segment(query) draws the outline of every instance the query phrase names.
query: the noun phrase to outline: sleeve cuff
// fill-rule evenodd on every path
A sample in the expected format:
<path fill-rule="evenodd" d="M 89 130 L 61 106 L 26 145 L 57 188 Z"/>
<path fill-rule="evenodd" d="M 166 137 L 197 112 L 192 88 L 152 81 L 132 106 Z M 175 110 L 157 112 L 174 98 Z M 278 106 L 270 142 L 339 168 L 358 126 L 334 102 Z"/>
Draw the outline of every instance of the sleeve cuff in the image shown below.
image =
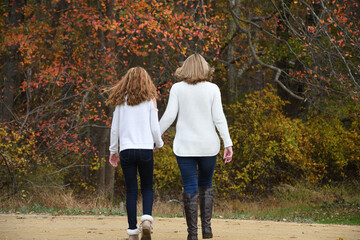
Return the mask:
<path fill-rule="evenodd" d="M 233 144 L 231 140 L 227 140 L 229 141 L 224 142 L 224 147 L 226 147 L 224 148 L 229 147 L 233 146 Z"/>
<path fill-rule="evenodd" d="M 164 142 L 162 141 L 158 144 L 155 145 L 157 146 L 155 147 L 160 148 L 164 146 Z"/>

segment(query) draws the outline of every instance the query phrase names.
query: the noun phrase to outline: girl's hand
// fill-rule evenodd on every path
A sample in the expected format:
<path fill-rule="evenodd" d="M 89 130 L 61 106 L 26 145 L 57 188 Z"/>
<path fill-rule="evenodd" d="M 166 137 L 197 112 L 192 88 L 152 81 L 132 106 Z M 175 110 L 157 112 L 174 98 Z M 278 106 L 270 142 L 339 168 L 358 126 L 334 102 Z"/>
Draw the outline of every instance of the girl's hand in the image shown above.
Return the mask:
<path fill-rule="evenodd" d="M 110 164 L 114 167 L 117 167 L 118 165 L 119 160 L 120 162 L 118 153 L 114 154 L 111 154 L 109 160 Z"/>
<path fill-rule="evenodd" d="M 157 152 L 158 150 L 158 148 L 157 148 L 155 143 L 154 142 L 153 152 Z"/>
<path fill-rule="evenodd" d="M 231 145 L 230 147 L 226 147 L 224 151 L 224 156 L 223 158 L 225 163 L 228 163 L 232 161 L 233 151 Z"/>

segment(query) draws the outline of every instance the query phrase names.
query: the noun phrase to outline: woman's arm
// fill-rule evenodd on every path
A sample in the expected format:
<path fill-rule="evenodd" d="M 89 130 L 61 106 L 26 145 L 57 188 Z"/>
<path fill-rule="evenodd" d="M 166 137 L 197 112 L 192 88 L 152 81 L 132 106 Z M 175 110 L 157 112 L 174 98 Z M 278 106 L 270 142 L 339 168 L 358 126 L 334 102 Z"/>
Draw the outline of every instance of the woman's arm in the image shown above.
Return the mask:
<path fill-rule="evenodd" d="M 214 97 L 212 108 L 212 113 L 213 121 L 216 127 L 219 132 L 222 139 L 224 143 L 224 148 L 229 147 L 233 145 L 233 144 L 230 137 L 227 121 L 224 114 L 221 99 L 221 95 L 220 90 L 217 86 L 217 90 Z"/>
<path fill-rule="evenodd" d="M 154 141 L 157 148 L 161 148 L 164 144 L 162 138 L 161 139 L 161 134 L 158 117 L 158 111 L 156 101 L 156 99 L 153 99 L 153 103 L 151 103 L 150 118 L 150 122 L 151 130 Z"/>
<path fill-rule="evenodd" d="M 170 91 L 169 99 L 165 112 L 162 117 L 160 121 L 160 126 L 161 134 L 162 134 L 169 128 L 176 118 L 176 117 L 178 113 L 178 99 L 174 91 L 173 86 L 172 89 Z"/>
<path fill-rule="evenodd" d="M 216 127 L 219 132 L 222 139 L 223 140 L 225 149 L 224 150 L 224 154 L 223 158 L 225 163 L 228 163 L 232 161 L 233 152 L 232 147 L 233 144 L 231 140 L 229 132 L 227 123 L 223 109 L 221 99 L 221 95 L 220 90 L 217 86 L 217 89 L 213 103 L 212 107 L 212 111 L 213 121 Z"/>

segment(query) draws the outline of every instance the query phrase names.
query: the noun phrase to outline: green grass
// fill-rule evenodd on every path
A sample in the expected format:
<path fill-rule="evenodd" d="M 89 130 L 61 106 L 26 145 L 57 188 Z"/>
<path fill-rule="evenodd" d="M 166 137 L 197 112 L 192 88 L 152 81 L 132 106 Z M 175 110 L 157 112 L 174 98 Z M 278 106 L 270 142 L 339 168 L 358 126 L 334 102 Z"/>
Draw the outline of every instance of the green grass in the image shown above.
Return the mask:
<path fill-rule="evenodd" d="M 255 213 L 250 212 L 245 214 L 237 214 L 233 216 L 234 218 L 267 220 L 282 221 L 298 222 L 313 223 L 336 224 L 360 225 L 360 202 L 347 202 L 345 203 L 335 203 L 329 204 L 325 203 L 316 205 L 301 205 L 286 207 L 266 208 L 262 210 Z"/>
<path fill-rule="evenodd" d="M 0 209 L 0 213 L 4 213 L 7 214 L 12 213 L 25 214 L 40 213 L 56 215 L 118 215 L 122 216 L 127 214 L 124 212 L 120 212 L 119 210 L 113 209 L 91 209 L 87 210 L 79 209 L 66 209 L 52 208 L 48 208 L 38 205 L 40 204 L 35 204 L 32 206 L 28 207 L 24 206 L 20 208 L 6 210 L 2 209 Z"/>
<path fill-rule="evenodd" d="M 339 224 L 360 225 L 360 193 L 358 184 L 348 186 L 344 184 L 338 185 L 325 186 L 321 188 L 313 188 L 302 185 L 295 186 L 283 185 L 275 189 L 271 195 L 266 198 L 251 202 L 231 201 L 226 201 L 228 206 L 219 205 L 218 208 L 228 208 L 221 211 L 216 211 L 215 217 L 249 219 L 300 222 L 332 224 Z"/>
<path fill-rule="evenodd" d="M 315 213 L 313 214 L 316 222 L 325 223 L 336 223 L 351 224 L 360 225 L 360 203 L 358 202 L 346 202 L 348 203 L 344 203 L 334 204 L 335 203 L 328 204 L 326 203 L 319 206 L 319 209 L 316 209 Z"/>
<path fill-rule="evenodd" d="M 277 186 L 270 196 L 251 201 L 215 199 L 214 211 L 213 218 L 242 219 L 251 219 L 295 222 L 337 224 L 360 225 L 360 184 L 356 184 L 350 185 L 330 185 L 319 188 L 307 187 L 303 185 L 292 186 L 288 185 Z M 43 213 L 55 215 L 116 215 L 127 216 L 123 207 L 119 210 L 119 202 L 115 203 L 103 198 L 90 198 L 82 199 L 78 198 L 71 192 L 55 193 L 49 192 L 39 196 L 32 201 L 26 201 L 15 198 L 0 202 L 0 213 L 20 213 L 24 214 L 39 213 Z M 181 201 L 166 202 L 159 199 L 154 202 L 153 215 L 156 217 L 183 217 L 183 209 Z M 142 209 L 140 201 L 138 209 Z"/>
<path fill-rule="evenodd" d="M 315 205 L 301 205 L 285 207 L 272 207 L 274 206 L 266 207 L 252 211 L 243 211 L 240 213 L 214 214 L 214 218 L 244 219 L 265 220 L 296 222 L 312 223 L 335 224 L 360 225 L 360 204 L 358 200 L 353 202 L 333 203 L 326 203 Z M 19 213 L 24 214 L 39 213 L 43 213 L 55 215 L 107 215 L 105 216 L 115 215 L 126 216 L 126 212 L 121 212 L 115 209 L 92 209 L 88 210 L 76 209 L 69 209 L 47 208 L 41 206 L 37 204 L 29 207 L 24 206 L 16 209 L 4 210 L 0 209 L 0 213 Z M 183 217 L 182 213 L 165 214 L 157 213 L 154 217 Z"/>

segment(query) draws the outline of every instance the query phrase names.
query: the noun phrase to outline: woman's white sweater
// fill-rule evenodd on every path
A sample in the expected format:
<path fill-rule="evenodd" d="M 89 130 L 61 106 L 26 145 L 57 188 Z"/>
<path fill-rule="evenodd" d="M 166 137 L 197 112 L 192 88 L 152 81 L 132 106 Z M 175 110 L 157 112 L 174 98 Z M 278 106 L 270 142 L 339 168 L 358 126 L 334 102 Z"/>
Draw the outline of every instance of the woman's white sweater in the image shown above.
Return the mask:
<path fill-rule="evenodd" d="M 119 153 L 119 141 L 120 143 L 120 151 L 128 149 L 154 149 L 154 141 L 158 149 L 163 146 L 159 125 L 158 116 L 158 110 L 156 110 L 152 101 L 145 101 L 135 106 L 130 106 L 126 104 L 116 106 L 113 116 L 111 128 L 110 145 L 109 149 L 111 154 Z"/>
<path fill-rule="evenodd" d="M 169 101 L 164 114 L 160 121 L 161 134 L 167 130 L 177 117 L 176 132 L 173 147 L 174 155 L 181 156 L 213 156 L 219 153 L 220 147 L 220 141 L 216 131 L 217 129 L 224 143 L 224 147 L 232 146 L 232 142 L 230 136 L 226 119 L 223 111 L 220 91 L 217 85 L 209 82 L 202 82 L 192 85 L 182 81 L 173 85 L 170 91 Z"/>

